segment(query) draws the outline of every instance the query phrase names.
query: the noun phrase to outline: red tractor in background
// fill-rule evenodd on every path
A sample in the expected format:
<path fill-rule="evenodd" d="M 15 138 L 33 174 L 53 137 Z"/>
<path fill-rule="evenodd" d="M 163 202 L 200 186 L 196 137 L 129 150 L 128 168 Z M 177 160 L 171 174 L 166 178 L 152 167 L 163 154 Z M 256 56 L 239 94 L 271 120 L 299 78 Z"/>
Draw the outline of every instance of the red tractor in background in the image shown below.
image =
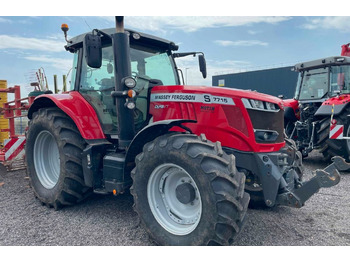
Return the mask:
<path fill-rule="evenodd" d="M 175 58 L 198 54 L 200 71 L 206 78 L 206 67 L 204 55 L 198 52 L 178 53 L 178 46 L 170 41 L 130 30 L 124 30 L 123 17 L 116 17 L 116 28 L 103 30 L 95 29 L 90 33 L 80 35 L 67 41 L 66 50 L 74 54 L 71 87 L 69 92 L 57 95 L 45 94 L 37 97 L 29 110 L 28 117 L 30 121 L 27 135 L 26 158 L 30 184 L 37 198 L 43 203 L 56 209 L 82 201 L 90 192 L 119 195 L 129 189 L 134 198 L 134 208 L 151 237 L 160 245 L 230 245 L 243 226 L 249 201 L 269 206 L 282 205 L 301 208 L 307 200 L 322 187 L 330 187 L 338 184 L 340 177 L 337 169 L 342 169 L 341 160 L 333 163 L 323 170 L 317 170 L 315 176 L 306 182 L 302 181 L 301 156 L 291 141 L 285 141 L 283 120 L 284 112 L 281 99 L 255 92 L 224 88 L 181 85 Z M 65 24 L 62 28 L 66 35 L 68 28 Z"/>
<path fill-rule="evenodd" d="M 299 74 L 295 95 L 294 99 L 284 100 L 285 112 L 285 128 L 287 136 L 295 141 L 298 149 L 302 152 L 304 158 L 314 149 L 319 149 L 327 160 L 335 156 L 340 156 L 349 161 L 350 157 L 350 78 L 350 54 L 349 43 L 342 46 L 341 56 L 330 57 L 297 64 L 294 68 Z"/>

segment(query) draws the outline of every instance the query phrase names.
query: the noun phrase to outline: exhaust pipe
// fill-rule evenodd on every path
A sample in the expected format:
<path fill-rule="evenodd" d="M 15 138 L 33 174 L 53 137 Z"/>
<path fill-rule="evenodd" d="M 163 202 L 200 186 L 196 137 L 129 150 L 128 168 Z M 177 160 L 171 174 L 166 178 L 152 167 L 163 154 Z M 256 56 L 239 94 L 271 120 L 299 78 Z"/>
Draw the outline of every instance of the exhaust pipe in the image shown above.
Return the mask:
<path fill-rule="evenodd" d="M 112 43 L 114 56 L 114 60 L 115 66 L 114 65 L 115 75 L 115 91 L 121 92 L 127 89 L 121 81 L 126 77 L 131 76 L 130 48 L 129 41 L 129 36 L 125 33 L 124 28 L 124 16 L 115 16 L 116 26 L 116 34 L 112 34 Z M 125 105 L 127 100 L 123 97 L 116 97 L 116 108 L 118 120 L 119 140 L 119 146 L 122 148 L 126 148 L 130 143 L 134 137 L 135 133 L 134 124 L 134 110 L 128 109 Z"/>
<path fill-rule="evenodd" d="M 124 20 L 123 18 L 125 17 L 121 16 L 117 16 L 115 17 L 116 25 L 116 32 L 119 33 L 124 33 Z"/>

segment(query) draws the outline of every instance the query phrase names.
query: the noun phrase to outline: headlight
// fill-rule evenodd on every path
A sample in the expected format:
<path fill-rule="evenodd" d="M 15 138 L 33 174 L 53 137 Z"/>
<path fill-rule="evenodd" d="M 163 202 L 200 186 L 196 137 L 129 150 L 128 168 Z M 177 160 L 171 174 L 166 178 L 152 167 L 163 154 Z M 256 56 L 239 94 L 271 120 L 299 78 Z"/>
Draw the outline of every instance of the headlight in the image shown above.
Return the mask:
<path fill-rule="evenodd" d="M 251 98 L 250 102 L 253 108 L 262 109 L 264 109 L 264 106 L 263 101 L 257 100 L 252 100 Z"/>
<path fill-rule="evenodd" d="M 134 102 L 127 102 L 126 105 L 127 108 L 131 110 L 135 108 L 136 106 Z"/>
<path fill-rule="evenodd" d="M 279 109 L 278 105 L 274 104 L 275 103 L 265 102 L 266 106 L 266 109 L 269 110 L 274 111 Z"/>
<path fill-rule="evenodd" d="M 279 106 L 276 104 L 259 100 L 252 99 L 242 98 L 242 101 L 245 107 L 245 108 L 250 109 L 260 110 L 264 111 L 277 112 L 280 110 Z"/>
<path fill-rule="evenodd" d="M 132 87 L 133 89 L 136 85 L 136 82 L 134 78 L 130 77 L 127 77 L 123 79 L 124 81 L 125 86 L 131 89 Z"/>
<path fill-rule="evenodd" d="M 274 142 L 276 141 L 279 135 L 280 134 L 276 131 L 270 130 L 266 130 L 256 129 L 254 130 L 255 136 L 256 141 L 261 143 Z"/>

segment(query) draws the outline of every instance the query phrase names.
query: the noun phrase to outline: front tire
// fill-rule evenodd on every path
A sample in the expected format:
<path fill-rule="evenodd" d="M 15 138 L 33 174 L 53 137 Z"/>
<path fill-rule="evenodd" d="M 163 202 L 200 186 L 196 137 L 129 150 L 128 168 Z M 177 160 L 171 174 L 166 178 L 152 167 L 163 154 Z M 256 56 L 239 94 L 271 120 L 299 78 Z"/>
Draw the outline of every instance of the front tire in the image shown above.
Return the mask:
<path fill-rule="evenodd" d="M 333 139 L 329 139 L 330 125 L 330 121 L 326 121 L 321 125 L 320 132 L 320 143 L 322 147 L 320 151 L 323 155 L 326 160 L 330 161 L 331 158 L 335 156 L 340 156 L 350 162 L 350 140 L 346 139 L 339 140 Z M 349 137 L 350 135 L 350 123 L 348 115 L 350 114 L 350 108 L 346 108 L 339 116 L 335 117 L 338 125 L 344 125 L 344 136 Z"/>
<path fill-rule="evenodd" d="M 132 172 L 133 184 L 131 191 L 135 201 L 134 209 L 139 215 L 142 223 L 151 237 L 160 245 L 227 245 L 232 243 L 235 237 L 242 227 L 249 201 L 249 195 L 244 192 L 245 175 L 236 170 L 235 163 L 233 155 L 228 156 L 222 150 L 220 143 L 215 144 L 206 140 L 204 136 L 199 137 L 195 135 L 175 133 L 171 133 L 159 137 L 145 145 L 142 153 L 136 157 L 136 167 Z"/>
<path fill-rule="evenodd" d="M 74 123 L 66 114 L 57 108 L 44 108 L 35 113 L 32 120 L 30 121 L 26 139 L 26 151 L 27 171 L 29 176 L 30 184 L 34 191 L 36 197 L 44 204 L 50 207 L 57 209 L 65 205 L 71 205 L 81 201 L 87 196 L 89 190 L 84 183 L 82 167 L 82 152 L 85 146 L 85 142 Z"/>

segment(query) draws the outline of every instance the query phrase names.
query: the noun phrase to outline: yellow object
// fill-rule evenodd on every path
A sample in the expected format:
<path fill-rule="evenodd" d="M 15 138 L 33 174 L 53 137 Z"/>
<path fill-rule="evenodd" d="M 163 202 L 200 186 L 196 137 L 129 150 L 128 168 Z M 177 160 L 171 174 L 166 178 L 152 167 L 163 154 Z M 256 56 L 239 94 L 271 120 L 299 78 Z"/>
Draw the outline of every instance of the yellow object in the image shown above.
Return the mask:
<path fill-rule="evenodd" d="M 61 27 L 62 30 L 64 30 L 68 31 L 69 29 L 68 25 L 66 24 L 62 24 Z"/>
<path fill-rule="evenodd" d="M 9 128 L 9 124 L 8 119 L 5 119 L 3 115 L 0 115 L 0 131 L 3 129 L 7 129 Z M 9 133 L 7 132 L 0 132 L 0 147 L 3 147 L 4 143 L 4 140 L 9 138 Z M 0 108 L 2 108 L 4 103 L 8 102 L 7 97 L 7 93 L 0 93 Z M 7 87 L 7 81 L 5 80 L 0 80 L 0 89 L 6 89 Z"/>

